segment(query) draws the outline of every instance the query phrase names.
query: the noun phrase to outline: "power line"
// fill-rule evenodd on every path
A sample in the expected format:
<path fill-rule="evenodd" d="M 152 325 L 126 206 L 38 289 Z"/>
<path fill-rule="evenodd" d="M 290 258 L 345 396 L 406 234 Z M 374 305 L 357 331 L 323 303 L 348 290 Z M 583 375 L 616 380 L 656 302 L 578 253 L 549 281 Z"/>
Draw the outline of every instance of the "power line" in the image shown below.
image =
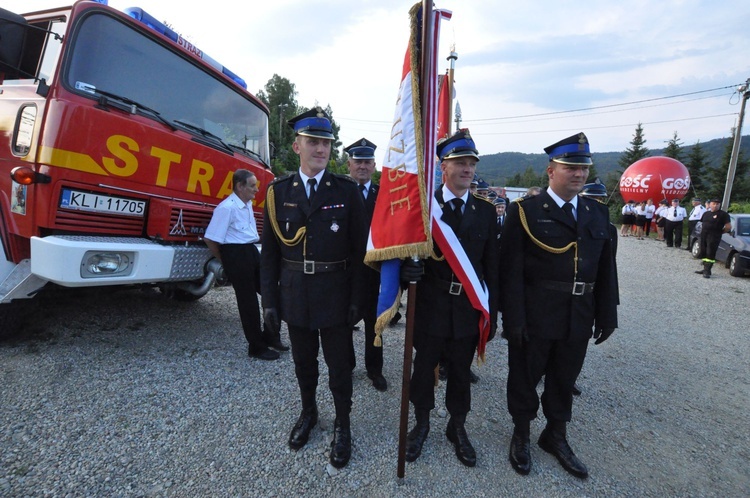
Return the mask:
<path fill-rule="evenodd" d="M 515 123 L 531 123 L 535 122 L 576 118 L 605 114 L 628 112 L 635 110 L 675 105 L 702 100 L 710 99 L 723 96 L 730 96 L 733 94 L 720 94 L 720 95 L 697 97 L 697 98 L 682 100 L 675 102 L 671 102 L 635 107 L 625 109 L 611 110 L 599 112 L 594 112 L 579 114 L 575 116 L 563 116 L 551 117 L 544 119 L 526 119 L 512 122 Z M 475 124 L 475 126 L 495 126 L 497 123 L 489 123 L 486 122 Z M 472 122 L 475 120 L 465 120 L 465 122 Z"/>
<path fill-rule="evenodd" d="M 717 91 L 731 88 L 735 88 L 739 85 L 730 85 L 722 87 L 686 93 L 676 95 L 647 99 L 636 101 L 598 106 L 576 109 L 523 115 L 492 118 L 486 118 L 470 120 L 474 122 L 500 120 L 506 120 L 522 118 L 537 117 L 579 112 L 625 106 L 663 100 L 688 96 Z"/>
<path fill-rule="evenodd" d="M 551 133 L 577 131 L 579 128 L 567 128 L 565 129 L 543 130 L 520 131 L 504 132 L 478 132 L 476 133 L 472 132 L 472 135 L 480 136 L 501 135 L 519 135 L 530 134 Z M 641 122 L 640 125 L 651 125 L 706 119 L 730 116 L 736 116 L 738 113 L 727 113 L 725 114 L 721 114 L 706 116 L 702 116 L 669 120 L 646 122 Z M 624 124 L 601 126 L 588 126 L 586 130 L 599 129 L 623 128 L 627 127 L 631 128 L 637 125 L 637 123 L 630 123 L 628 124 Z"/>

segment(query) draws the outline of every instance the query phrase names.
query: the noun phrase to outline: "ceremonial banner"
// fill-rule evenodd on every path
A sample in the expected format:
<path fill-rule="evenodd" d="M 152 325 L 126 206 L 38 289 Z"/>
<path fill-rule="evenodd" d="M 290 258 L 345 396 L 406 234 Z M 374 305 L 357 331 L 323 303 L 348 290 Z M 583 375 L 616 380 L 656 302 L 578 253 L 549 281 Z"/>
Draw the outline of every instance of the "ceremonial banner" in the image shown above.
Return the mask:
<path fill-rule="evenodd" d="M 438 109 L 437 122 L 437 139 L 439 140 L 450 137 L 451 126 L 450 119 L 453 97 L 450 84 L 449 83 L 449 75 L 447 74 L 439 77 Z"/>
<path fill-rule="evenodd" d="M 381 289 L 378 305 L 378 318 L 376 324 L 376 345 L 381 346 L 380 334 L 397 310 L 400 299 L 399 273 L 400 259 L 412 257 L 426 258 L 431 254 L 432 248 L 430 208 L 434 192 L 434 176 L 437 99 L 437 52 L 440 18 L 451 19 L 450 11 L 434 10 L 433 15 L 434 35 L 430 41 L 433 46 L 433 61 L 431 74 L 421 74 L 429 84 L 424 97 L 425 107 L 420 106 L 420 81 L 421 5 L 417 4 L 410 10 L 411 30 L 409 44 L 406 52 L 390 141 L 383 161 L 380 188 L 373 215 L 365 260 L 368 263 L 381 262 Z M 427 134 L 422 127 L 422 115 L 424 111 L 425 115 Z"/>

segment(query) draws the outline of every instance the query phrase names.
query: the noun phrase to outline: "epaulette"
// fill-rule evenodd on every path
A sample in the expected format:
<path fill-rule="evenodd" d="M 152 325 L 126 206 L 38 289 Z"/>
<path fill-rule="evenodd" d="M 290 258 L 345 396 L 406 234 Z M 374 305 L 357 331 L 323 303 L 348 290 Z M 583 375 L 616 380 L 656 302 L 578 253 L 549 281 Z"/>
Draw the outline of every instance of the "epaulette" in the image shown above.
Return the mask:
<path fill-rule="evenodd" d="M 524 196 L 520 196 L 522 197 L 518 197 L 510 201 L 513 202 L 521 202 L 530 197 Z"/>
<path fill-rule="evenodd" d="M 345 174 L 330 173 L 333 177 L 346 180 L 356 184 L 358 182 L 350 176 Z"/>
<path fill-rule="evenodd" d="M 493 202 L 486 197 L 485 197 L 476 193 L 472 193 L 473 197 L 479 200 L 482 200 L 491 204 Z"/>
<path fill-rule="evenodd" d="M 273 179 L 269 184 L 270 185 L 274 185 L 280 183 L 284 181 L 288 181 L 289 180 L 295 176 L 295 173 L 289 173 L 283 176 L 279 176 Z"/>

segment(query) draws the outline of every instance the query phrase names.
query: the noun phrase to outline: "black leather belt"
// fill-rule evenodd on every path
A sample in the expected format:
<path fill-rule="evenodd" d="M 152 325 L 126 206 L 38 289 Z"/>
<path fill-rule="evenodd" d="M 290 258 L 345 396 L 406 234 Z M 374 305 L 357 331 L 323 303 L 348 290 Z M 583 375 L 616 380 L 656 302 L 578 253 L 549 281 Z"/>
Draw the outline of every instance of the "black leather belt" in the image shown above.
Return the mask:
<path fill-rule="evenodd" d="M 567 282 L 542 280 L 538 281 L 529 282 L 529 285 L 535 286 L 557 291 L 569 293 L 580 296 L 584 294 L 593 292 L 596 283 L 576 282 Z"/>
<path fill-rule="evenodd" d="M 345 270 L 347 267 L 347 261 L 345 260 L 333 262 L 323 262 L 306 260 L 304 261 L 294 261 L 283 259 L 282 264 L 284 268 L 294 271 L 300 271 L 306 274 L 322 273 Z"/>
<path fill-rule="evenodd" d="M 464 293 L 463 285 L 459 282 L 446 281 L 433 276 L 434 275 L 426 274 L 423 276 L 423 280 L 427 283 L 441 290 L 448 292 L 449 294 L 458 296 Z"/>

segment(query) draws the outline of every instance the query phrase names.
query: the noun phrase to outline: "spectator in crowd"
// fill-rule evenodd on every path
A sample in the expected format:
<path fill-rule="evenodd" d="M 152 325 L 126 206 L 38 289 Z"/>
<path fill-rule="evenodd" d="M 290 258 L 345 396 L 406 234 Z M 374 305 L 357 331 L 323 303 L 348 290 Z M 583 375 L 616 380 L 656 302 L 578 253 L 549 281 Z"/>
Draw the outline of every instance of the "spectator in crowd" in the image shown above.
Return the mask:
<path fill-rule="evenodd" d="M 676 198 L 673 199 L 670 207 L 664 212 L 665 224 L 665 240 L 667 247 L 681 248 L 683 225 L 683 221 L 687 216 L 686 209 L 680 206 L 680 200 Z"/>
<path fill-rule="evenodd" d="M 651 198 L 646 200 L 646 216 L 645 233 L 645 237 L 648 238 L 650 234 L 651 226 L 656 208 L 655 207 Z"/>
<path fill-rule="evenodd" d="M 701 218 L 700 251 L 700 255 L 703 259 L 703 269 L 695 272 L 703 275 L 704 278 L 710 278 L 711 274 L 711 269 L 715 261 L 715 256 L 723 233 L 728 233 L 731 229 L 731 221 L 728 213 L 719 209 L 722 200 L 714 198 L 709 201 L 709 210 L 704 213 Z"/>
<path fill-rule="evenodd" d="M 631 235 L 632 229 L 635 223 L 635 218 L 636 214 L 635 209 L 635 203 L 633 200 L 629 200 L 622 208 L 622 224 L 620 234 L 622 236 L 627 236 Z"/>
<path fill-rule="evenodd" d="M 657 241 L 664 241 L 664 231 L 666 220 L 664 216 L 668 207 L 668 201 L 664 199 L 660 201 L 659 206 L 655 211 L 654 215 L 655 221 L 657 228 Z"/>
<path fill-rule="evenodd" d="M 646 220 L 646 201 L 642 201 L 638 203 L 635 209 L 635 218 L 636 236 L 638 240 L 644 240 L 644 235 Z"/>
<path fill-rule="evenodd" d="M 257 294 L 260 290 L 259 272 L 260 268 L 260 254 L 255 244 L 260 242 L 252 206 L 252 201 L 258 191 L 257 177 L 249 170 L 239 169 L 232 174 L 233 192 L 216 207 L 204 236 L 204 241 L 214 256 L 221 262 L 234 290 L 243 331 L 248 344 L 248 356 L 263 360 L 275 360 L 279 358 L 279 352 L 269 349 L 269 345 L 281 351 L 289 350 L 281 343 L 279 330 L 261 332 L 261 321 Z"/>
<path fill-rule="evenodd" d="M 692 248 L 690 247 L 691 235 L 695 229 L 697 224 L 701 219 L 703 215 L 708 209 L 703 206 L 701 198 L 695 197 L 692 201 L 692 208 L 689 214 L 688 219 L 687 250 L 691 251 Z"/>

